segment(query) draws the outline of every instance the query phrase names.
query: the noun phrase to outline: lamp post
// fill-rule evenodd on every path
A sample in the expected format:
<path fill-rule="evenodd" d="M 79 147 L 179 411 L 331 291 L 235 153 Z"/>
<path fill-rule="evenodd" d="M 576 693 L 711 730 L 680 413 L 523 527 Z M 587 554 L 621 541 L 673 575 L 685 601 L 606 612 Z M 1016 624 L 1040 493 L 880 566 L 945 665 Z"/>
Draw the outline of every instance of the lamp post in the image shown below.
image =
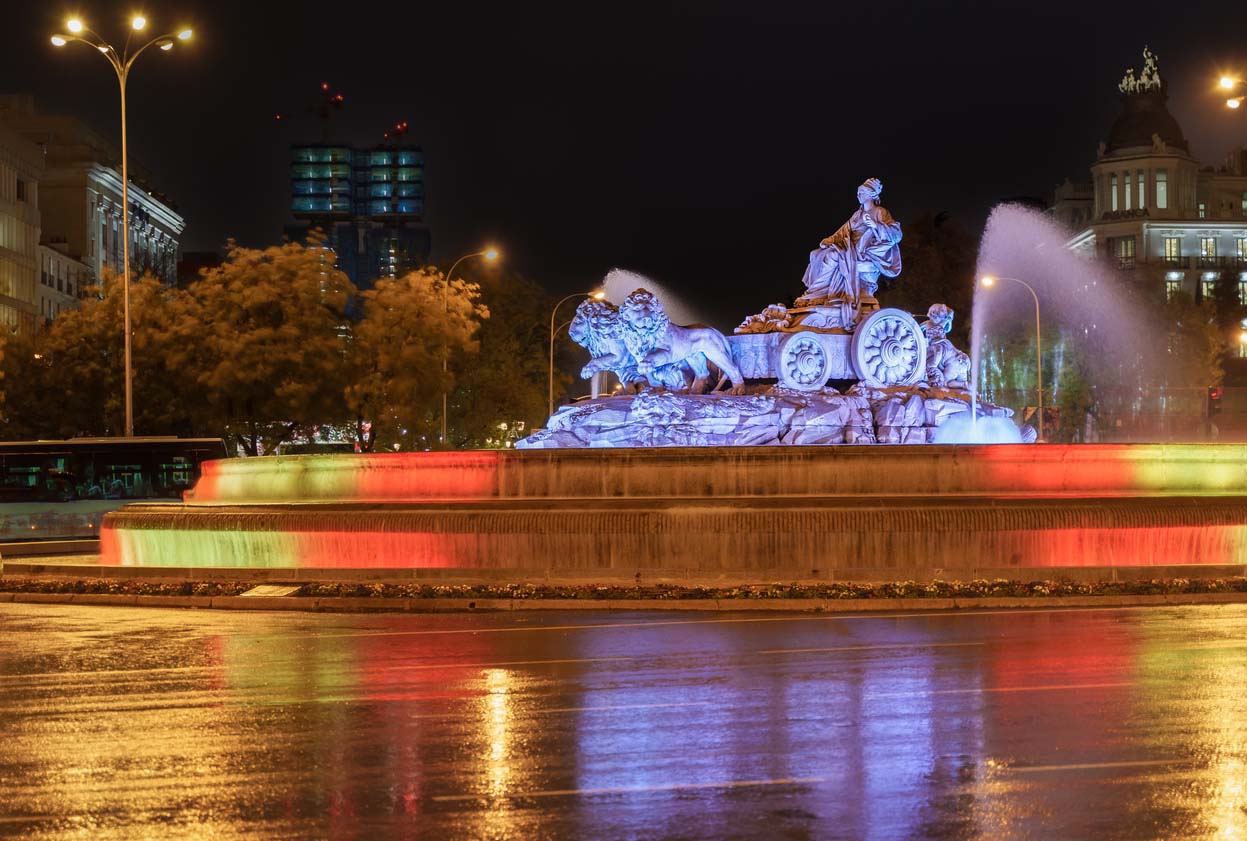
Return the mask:
<path fill-rule="evenodd" d="M 1044 438 L 1044 432 L 1042 374 L 1042 347 L 1040 313 L 1039 298 L 1031 285 L 1015 277 L 986 275 L 981 278 L 981 282 L 984 287 L 990 288 L 994 286 L 997 280 L 1008 280 L 1019 284 L 1029 291 L 1034 301 L 1035 306 L 1037 379 L 1038 424 L 1037 431 L 1038 440 L 1042 442 Z"/>
<path fill-rule="evenodd" d="M 119 51 L 85 26 L 81 20 L 75 17 L 66 21 L 68 34 L 54 34 L 50 40 L 55 47 L 62 47 L 71 41 L 81 42 L 94 48 L 103 55 L 113 69 L 119 81 L 122 152 L 123 278 L 125 418 L 125 435 L 130 438 L 134 435 L 133 416 L 133 376 L 131 350 L 130 282 L 130 262 L 129 255 L 130 237 L 128 203 L 128 159 L 126 105 L 126 89 L 129 72 L 137 57 L 153 44 L 166 52 L 172 49 L 176 40 L 187 41 L 192 37 L 192 29 L 186 28 L 152 38 L 131 51 L 132 41 L 136 33 L 146 29 L 147 21 L 143 15 L 135 15 L 131 20 L 123 50 Z"/>
<path fill-rule="evenodd" d="M 606 296 L 604 290 L 598 290 L 590 293 L 573 293 L 564 297 L 557 302 L 551 312 L 549 342 L 549 370 L 548 405 L 548 417 L 553 416 L 554 384 L 553 370 L 554 362 L 554 342 L 558 331 L 562 329 L 562 324 L 556 329 L 555 320 L 558 309 L 564 303 L 575 298 L 586 297 L 599 301 L 604 300 Z"/>
<path fill-rule="evenodd" d="M 1242 105 L 1244 100 L 1247 96 L 1241 93 L 1236 93 L 1240 86 L 1244 85 L 1244 80 L 1236 77 L 1228 76 L 1222 76 L 1219 80 L 1219 87 L 1226 92 L 1231 94 L 1226 100 L 1226 106 L 1231 109 L 1238 109 Z"/>
<path fill-rule="evenodd" d="M 455 269 L 466 260 L 477 257 L 481 257 L 490 262 L 496 261 L 499 257 L 497 249 L 491 247 L 482 251 L 474 252 L 459 257 L 451 266 L 445 277 L 443 292 L 444 313 L 448 313 L 448 292 Z M 447 442 L 447 429 L 448 395 L 444 387 L 442 398 L 441 429 L 441 443 L 444 448 Z M 444 379 L 448 371 L 448 348 L 443 352 L 443 369 Z"/>

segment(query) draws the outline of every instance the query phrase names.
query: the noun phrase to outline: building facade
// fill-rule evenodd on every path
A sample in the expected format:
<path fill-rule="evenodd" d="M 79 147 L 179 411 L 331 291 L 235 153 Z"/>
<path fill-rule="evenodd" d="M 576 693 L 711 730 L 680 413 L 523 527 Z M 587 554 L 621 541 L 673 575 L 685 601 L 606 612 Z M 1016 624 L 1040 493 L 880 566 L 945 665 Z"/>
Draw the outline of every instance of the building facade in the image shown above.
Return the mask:
<path fill-rule="evenodd" d="M 59 252 L 86 265 L 94 283 L 106 267 L 119 274 L 123 271 L 122 190 L 119 155 L 114 147 L 76 118 L 37 113 L 31 98 L 11 95 L 0 97 L 0 123 L 42 150 L 45 165 L 40 188 L 43 242 Z M 186 223 L 167 199 L 147 186 L 142 169 L 131 162 L 130 205 L 130 259 L 133 272 L 149 271 L 170 285 L 176 282 L 179 242 Z"/>
<path fill-rule="evenodd" d="M 37 279 L 39 271 L 39 240 L 40 234 L 39 181 L 43 174 L 43 159 L 39 149 L 20 136 L 0 125 L 0 330 L 23 331 L 33 329 L 37 321 L 38 306 Z"/>
<path fill-rule="evenodd" d="M 1247 144 L 1231 153 L 1220 167 L 1203 165 L 1193 157 L 1180 126 L 1167 109 L 1167 85 L 1159 73 L 1155 55 L 1145 48 L 1143 71 L 1137 79 L 1131 69 L 1119 84 L 1122 107 L 1091 169 L 1091 183 L 1080 185 L 1068 181 L 1057 190 L 1052 215 L 1079 231 L 1068 243 L 1076 251 L 1108 260 L 1122 270 L 1133 271 L 1145 290 L 1170 296 L 1184 291 L 1197 301 L 1213 300 L 1214 290 L 1228 282 L 1236 285 L 1239 304 L 1247 306 Z"/>
<path fill-rule="evenodd" d="M 40 263 L 38 295 L 38 315 L 41 320 L 51 320 L 67 310 L 76 307 L 86 288 L 92 284 L 93 274 L 85 263 L 70 256 L 55 245 L 40 244 L 38 248 Z"/>
<path fill-rule="evenodd" d="M 298 224 L 287 229 L 294 238 L 304 238 L 312 228 L 320 229 L 337 256 L 338 265 L 357 287 L 368 288 L 377 278 L 398 276 L 427 263 L 431 244 L 429 229 L 424 223 L 424 156 L 420 147 L 399 145 L 360 148 L 339 144 L 306 144 L 291 146 L 291 210 Z"/>

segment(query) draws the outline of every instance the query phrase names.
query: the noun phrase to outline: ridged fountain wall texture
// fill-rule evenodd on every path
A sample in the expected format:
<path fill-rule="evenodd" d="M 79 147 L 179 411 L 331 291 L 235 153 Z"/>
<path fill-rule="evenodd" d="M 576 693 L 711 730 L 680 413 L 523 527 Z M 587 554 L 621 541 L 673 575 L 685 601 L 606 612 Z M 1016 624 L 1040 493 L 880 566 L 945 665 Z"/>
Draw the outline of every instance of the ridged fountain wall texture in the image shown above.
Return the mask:
<path fill-rule="evenodd" d="M 387 570 L 396 575 L 459 580 L 613 580 L 750 582 L 793 579 L 969 577 L 1019 573 L 1018 569 L 1161 567 L 1247 564 L 1247 446 L 1206 445 L 1075 445 L 832 447 L 747 447 L 528 451 L 270 457 L 210 462 L 184 504 L 136 504 L 107 515 L 101 536 L 108 563 L 145 566 Z"/>

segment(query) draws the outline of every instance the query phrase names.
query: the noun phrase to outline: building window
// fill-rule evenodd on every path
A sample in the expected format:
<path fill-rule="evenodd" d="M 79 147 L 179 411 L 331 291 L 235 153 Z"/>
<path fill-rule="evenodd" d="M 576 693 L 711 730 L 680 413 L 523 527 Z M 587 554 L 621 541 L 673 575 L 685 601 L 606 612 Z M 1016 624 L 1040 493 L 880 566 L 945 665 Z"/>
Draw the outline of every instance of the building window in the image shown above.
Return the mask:
<path fill-rule="evenodd" d="M 1247 306 L 1247 272 L 1242 272 L 1239 277 L 1238 290 L 1238 296 L 1241 305 Z"/>
<path fill-rule="evenodd" d="M 1181 256 L 1181 237 L 1166 237 L 1164 240 L 1164 257 L 1167 262 L 1176 262 L 1180 260 Z"/>
<path fill-rule="evenodd" d="M 1247 238 L 1240 237 L 1236 239 L 1236 256 L 1239 261 L 1247 261 Z"/>
<path fill-rule="evenodd" d="M 1166 273 L 1165 284 L 1166 299 L 1171 300 L 1182 291 L 1182 287 L 1184 276 L 1182 272 L 1171 271 Z"/>
<path fill-rule="evenodd" d="M 1204 237 L 1200 239 L 1200 256 L 1204 258 L 1215 258 L 1217 255 L 1217 242 L 1215 237 Z"/>
<path fill-rule="evenodd" d="M 1136 176 L 1137 198 L 1137 206 L 1141 209 L 1146 207 L 1145 190 L 1145 174 L 1143 170 L 1138 170 Z"/>
<path fill-rule="evenodd" d="M 1123 172 L 1123 185 L 1125 197 L 1125 209 L 1129 211 L 1132 207 L 1132 193 L 1131 176 L 1129 171 Z"/>
<path fill-rule="evenodd" d="M 1241 215 L 1247 218 L 1247 191 L 1242 193 L 1241 202 Z"/>
<path fill-rule="evenodd" d="M 16 179 L 16 201 L 28 201 L 28 187 L 26 182 L 21 179 Z M 1245 206 L 1247 206 L 1247 194 L 1245 194 Z"/>
<path fill-rule="evenodd" d="M 1205 272 L 1201 278 L 1201 300 L 1204 302 L 1213 302 L 1215 294 L 1215 289 L 1217 282 L 1217 274 L 1212 272 Z"/>
<path fill-rule="evenodd" d="M 1113 173 L 1110 177 L 1111 211 L 1118 211 L 1118 176 Z"/>
<path fill-rule="evenodd" d="M 1207 207 L 1205 202 L 1198 202 L 1198 218 L 1207 218 Z"/>
<path fill-rule="evenodd" d="M 1161 169 L 1156 171 L 1155 182 L 1155 206 L 1160 209 L 1167 209 L 1167 170 Z"/>
<path fill-rule="evenodd" d="M 1114 249 L 1119 267 L 1125 269 L 1134 268 L 1135 262 L 1135 237 L 1131 236 L 1129 237 L 1122 237 L 1114 239 Z"/>

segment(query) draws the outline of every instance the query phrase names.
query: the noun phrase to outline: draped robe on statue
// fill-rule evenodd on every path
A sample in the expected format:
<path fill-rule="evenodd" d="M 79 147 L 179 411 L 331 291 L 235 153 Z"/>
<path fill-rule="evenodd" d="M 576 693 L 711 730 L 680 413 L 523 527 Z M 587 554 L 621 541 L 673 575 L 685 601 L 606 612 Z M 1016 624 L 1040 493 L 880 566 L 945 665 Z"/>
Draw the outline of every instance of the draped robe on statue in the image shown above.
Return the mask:
<path fill-rule="evenodd" d="M 877 205 L 867 210 L 860 207 L 841 228 L 822 241 L 819 248 L 811 252 L 809 265 L 802 280 L 808 291 L 797 301 L 797 305 L 821 303 L 828 299 L 844 299 L 856 305 L 864 290 L 873 297 L 880 276 L 896 277 L 901 271 L 900 241 L 902 236 L 901 227 L 885 208 Z"/>

